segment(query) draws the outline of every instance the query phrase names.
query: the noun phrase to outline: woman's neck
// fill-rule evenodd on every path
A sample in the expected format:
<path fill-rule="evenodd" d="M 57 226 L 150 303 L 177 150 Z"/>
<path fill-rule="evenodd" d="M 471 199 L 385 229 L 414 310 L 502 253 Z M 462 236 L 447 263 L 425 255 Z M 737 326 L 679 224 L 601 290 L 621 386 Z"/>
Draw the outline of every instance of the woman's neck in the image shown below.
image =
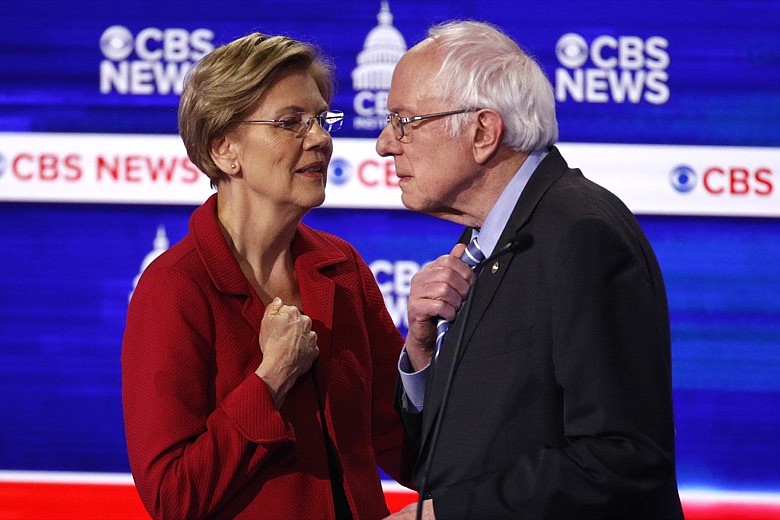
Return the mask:
<path fill-rule="evenodd" d="M 300 307 L 300 299 L 291 246 L 301 215 L 272 206 L 268 203 L 252 200 L 246 196 L 234 197 L 230 196 L 224 197 L 218 196 L 218 218 L 223 235 L 247 278 L 257 293 L 267 305 L 274 296 L 280 296 L 286 304 L 296 304 Z"/>

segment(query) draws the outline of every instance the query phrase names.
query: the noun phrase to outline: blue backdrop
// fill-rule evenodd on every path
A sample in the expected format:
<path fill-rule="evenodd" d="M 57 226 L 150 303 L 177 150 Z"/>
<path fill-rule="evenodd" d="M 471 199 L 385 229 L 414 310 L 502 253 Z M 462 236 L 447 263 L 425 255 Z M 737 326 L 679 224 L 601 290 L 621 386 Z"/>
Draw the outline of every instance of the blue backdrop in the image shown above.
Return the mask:
<path fill-rule="evenodd" d="M 453 18 L 473 18 L 498 23 L 538 59 L 556 86 L 562 142 L 780 147 L 780 1 L 595 2 L 557 1 L 536 3 L 392 0 L 392 26 L 409 46 L 420 40 L 430 24 Z M 128 472 L 121 414 L 119 353 L 129 292 L 161 224 L 172 244 L 186 233 L 190 206 L 0 203 L 0 469 Z M 377 129 L 356 127 L 352 122 L 382 115 L 381 88 L 357 88 L 351 79 L 370 32 L 377 27 L 381 3 L 352 0 L 279 2 L 231 0 L 208 4 L 172 0 L 117 3 L 87 0 L 78 4 L 32 0 L 4 4 L 0 32 L 0 191 L 4 174 L 2 132 L 43 132 L 175 134 L 178 97 L 156 73 L 179 75 L 203 46 L 218 45 L 256 29 L 269 34 L 282 33 L 317 43 L 337 66 L 338 91 L 332 106 L 348 113 L 341 136 L 375 138 Z M 678 470 L 681 486 L 780 491 L 780 273 L 780 220 L 640 215 L 640 220 L 655 248 L 666 278 L 672 319 L 675 407 L 678 436 Z M 403 310 L 405 270 L 410 262 L 422 264 L 449 250 L 460 232 L 457 226 L 404 211 L 318 209 L 305 218 L 311 226 L 336 233 L 352 242 L 376 271 L 393 311 Z M 123 68 L 137 67 L 135 92 L 117 79 Z M 112 45 L 100 41 L 114 25 L 123 27 Z M 149 39 L 139 49 L 121 38 L 123 33 L 138 43 L 144 34 Z"/>
<path fill-rule="evenodd" d="M 654 70 L 667 76 L 645 89 L 645 94 L 669 89 L 667 102 L 651 103 L 644 94 L 637 102 L 615 100 L 616 89 L 591 82 L 603 95 L 591 103 L 559 98 L 561 141 L 587 142 L 780 146 L 780 2 L 725 0 L 644 1 L 600 0 L 586 5 L 576 0 L 519 3 L 508 0 L 493 0 L 488 2 L 392 0 L 389 4 L 393 24 L 409 47 L 423 38 L 430 24 L 456 18 L 496 22 L 536 57 L 552 81 L 563 67 L 556 45 L 564 34 L 578 33 L 592 51 L 601 36 L 622 40 L 628 49 L 630 37 L 638 38 L 644 51 L 637 54 L 608 45 L 599 48 L 607 72 L 624 63 L 626 79 L 637 82 Z M 204 28 L 214 32 L 209 44 L 216 46 L 255 30 L 268 34 L 285 34 L 316 43 L 336 64 L 339 87 L 333 105 L 355 118 L 352 73 L 368 32 L 376 26 L 380 2 L 350 0 L 324 1 L 298 0 L 282 4 L 269 1 L 223 0 L 219 5 L 181 0 L 118 2 L 86 0 L 76 9 L 66 2 L 30 0 L 4 4 L 0 48 L 0 131 L 150 133 L 176 133 L 175 115 L 178 96 L 150 79 L 146 95 L 121 93 L 116 87 L 101 92 L 101 61 L 117 63 L 143 61 L 136 50 L 122 60 L 108 60 L 100 39 L 108 27 L 119 24 L 136 37 L 147 28 L 193 31 Z M 165 45 L 162 38 L 146 40 L 152 61 L 174 67 L 193 60 L 177 55 L 177 45 Z M 567 72 L 569 77 L 598 68 L 592 57 L 581 56 L 585 61 Z M 645 48 L 653 36 L 667 40 L 659 58 L 654 58 Z M 372 138 L 377 132 L 356 130 L 347 122 L 342 135 Z M 198 52 L 188 44 L 189 55 Z M 166 61 L 165 48 L 173 55 Z"/>
<path fill-rule="evenodd" d="M 192 207 L 41 204 L 0 204 L 0 243 L 4 244 L 0 270 L 0 396 L 0 469 L 17 469 L 128 472 L 121 411 L 119 355 L 129 292 L 141 261 L 150 250 L 157 225 L 164 225 L 172 242 L 184 236 Z M 682 486 L 780 490 L 780 448 L 776 440 L 780 437 L 780 297 L 780 221 L 769 219 L 717 219 L 641 216 L 640 221 L 656 250 L 667 283 L 673 334 L 674 390 L 678 437 L 678 472 Z M 402 211 L 387 211 L 318 209 L 306 216 L 308 225 L 341 235 L 355 245 L 370 265 L 378 260 L 427 262 L 447 250 L 460 234 L 456 225 Z M 380 282 L 392 282 L 393 274 L 382 274 Z"/>

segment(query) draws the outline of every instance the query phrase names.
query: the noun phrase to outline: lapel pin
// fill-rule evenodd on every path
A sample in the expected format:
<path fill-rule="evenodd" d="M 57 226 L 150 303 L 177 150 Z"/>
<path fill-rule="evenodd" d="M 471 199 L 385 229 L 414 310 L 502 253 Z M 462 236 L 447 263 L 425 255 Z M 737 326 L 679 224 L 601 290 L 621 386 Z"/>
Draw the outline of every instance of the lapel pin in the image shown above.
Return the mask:
<path fill-rule="evenodd" d="M 500 265 L 499 261 L 496 261 L 492 264 L 491 269 L 491 273 L 494 274 L 499 270 L 500 266 Z"/>

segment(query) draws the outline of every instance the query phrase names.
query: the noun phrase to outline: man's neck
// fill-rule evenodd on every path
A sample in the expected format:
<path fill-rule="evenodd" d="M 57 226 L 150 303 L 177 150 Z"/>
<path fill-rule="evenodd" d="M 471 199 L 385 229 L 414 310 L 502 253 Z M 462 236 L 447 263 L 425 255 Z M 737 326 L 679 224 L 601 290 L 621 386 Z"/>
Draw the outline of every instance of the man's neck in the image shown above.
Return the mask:
<path fill-rule="evenodd" d="M 469 227 L 480 228 L 498 199 L 514 176 L 528 158 L 528 154 L 517 152 L 504 148 L 491 159 L 469 185 L 465 186 L 460 190 L 454 203 L 449 207 L 429 212 L 432 216 L 457 223 Z"/>

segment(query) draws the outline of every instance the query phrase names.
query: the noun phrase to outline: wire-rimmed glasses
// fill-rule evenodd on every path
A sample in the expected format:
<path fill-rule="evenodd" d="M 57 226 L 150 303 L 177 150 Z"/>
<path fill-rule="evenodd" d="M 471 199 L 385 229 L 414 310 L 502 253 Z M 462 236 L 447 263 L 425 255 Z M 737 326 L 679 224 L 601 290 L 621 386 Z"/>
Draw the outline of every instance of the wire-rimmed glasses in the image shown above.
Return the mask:
<path fill-rule="evenodd" d="M 238 121 L 235 124 L 270 124 L 282 129 L 290 131 L 299 136 L 305 135 L 311 128 L 315 119 L 321 128 L 329 133 L 336 131 L 341 128 L 344 117 L 343 111 L 335 110 L 329 110 L 313 116 L 309 116 L 306 112 L 297 112 L 289 114 L 277 119 L 246 120 Z"/>
<path fill-rule="evenodd" d="M 478 111 L 482 108 L 467 108 L 455 110 L 414 116 L 402 117 L 396 113 L 388 113 L 386 116 L 386 121 L 393 129 L 396 139 L 401 140 L 405 136 L 404 125 L 415 122 L 427 119 L 465 113 Z"/>

